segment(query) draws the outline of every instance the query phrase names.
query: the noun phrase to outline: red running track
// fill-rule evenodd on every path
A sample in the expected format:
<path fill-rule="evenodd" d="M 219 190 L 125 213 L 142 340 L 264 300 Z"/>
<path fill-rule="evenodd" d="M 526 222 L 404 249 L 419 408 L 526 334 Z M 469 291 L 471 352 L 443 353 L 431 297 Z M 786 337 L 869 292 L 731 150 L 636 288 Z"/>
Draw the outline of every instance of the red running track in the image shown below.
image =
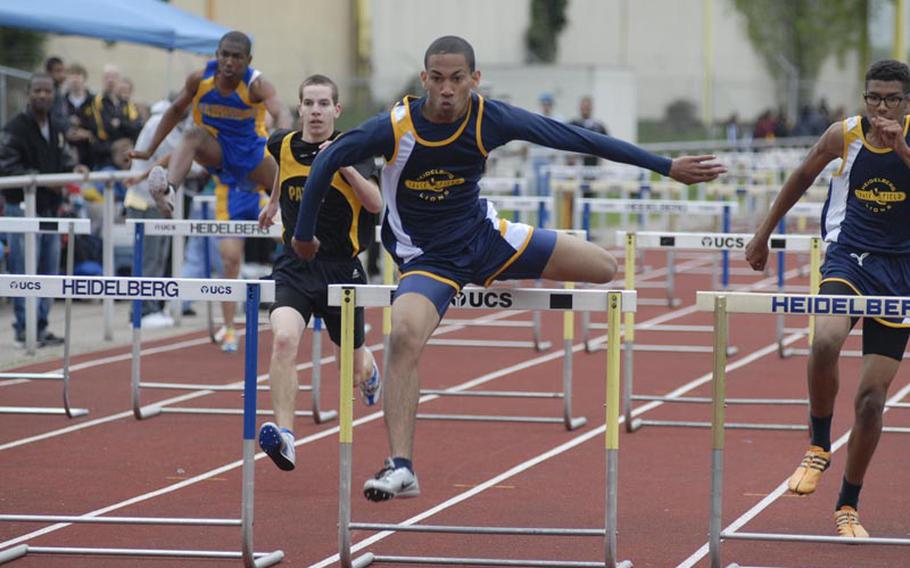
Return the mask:
<path fill-rule="evenodd" d="M 239 517 L 241 417 L 165 415 L 137 422 L 129 411 L 129 360 L 126 348 L 74 357 L 73 394 L 76 405 L 89 407 L 91 415 L 75 420 L 49 416 L 0 416 L 0 513 L 87 514 L 107 507 L 109 515 L 219 517 Z M 419 498 L 373 505 L 360 497 L 359 485 L 379 468 L 388 450 L 381 415 L 355 403 L 353 519 L 360 522 L 400 522 L 439 508 L 422 523 L 444 524 L 596 528 L 603 526 L 604 479 L 603 420 L 605 353 L 574 353 L 575 414 L 589 417 L 587 426 L 570 433 L 558 425 L 420 421 L 414 457 L 423 492 Z M 708 566 L 702 550 L 708 539 L 711 439 L 709 430 L 647 427 L 620 437 L 618 558 L 632 560 L 636 567 Z M 256 462 L 256 550 L 285 550 L 285 566 L 339 565 L 328 561 L 337 553 L 337 423 L 317 425 L 302 417 L 297 421 L 298 467 L 292 474 L 278 471 L 267 459 Z M 561 378 L 562 318 L 547 313 L 544 330 L 555 347 L 543 353 L 520 349 L 429 347 L 419 368 L 423 388 L 450 388 L 478 378 L 490 380 L 483 388 L 502 390 L 558 390 Z M 796 466 L 806 445 L 805 432 L 727 430 L 724 526 L 742 517 L 778 487 Z M 236 528 L 175 528 L 0 522 L 0 549 L 27 538 L 32 545 L 239 550 L 240 536 Z M 495 557 L 599 561 L 603 555 L 600 539 L 419 534 L 397 534 L 376 540 L 368 549 L 380 554 Z M 805 358 L 779 359 L 773 342 L 774 321 L 767 316 L 732 316 L 731 339 L 741 350 L 730 361 L 728 396 L 805 397 Z M 884 434 L 868 475 L 860 506 L 863 523 L 874 536 L 910 537 L 910 493 L 905 488 L 910 459 L 904 434 Z M 724 565 L 875 567 L 908 565 L 908 548 L 782 543 L 728 542 L 723 544 Z M 226 384 L 242 379 L 241 355 L 225 355 L 198 334 L 142 345 L 157 352 L 142 356 L 143 379 Z M 741 531 L 833 534 L 832 513 L 842 473 L 845 449 L 839 449 L 817 495 L 800 498 L 783 495 L 760 509 Z M 711 354 L 635 353 L 635 392 L 662 395 L 686 386 L 692 395 L 710 395 Z M 449 398 L 422 402 L 420 411 L 560 416 L 559 401 Z M 235 561 L 30 555 L 11 564 L 18 567 L 235 566 Z M 677 278 L 681 308 L 641 307 L 636 321 L 710 324 L 710 315 L 693 312 L 694 290 L 710 288 L 710 277 L 694 275 Z M 843 359 L 833 435 L 839 439 L 850 427 L 860 359 Z M 33 382 L 0 387 L 0 405 L 44 405 L 59 399 L 59 383 Z M 727 421 L 805 422 L 805 407 L 728 407 Z M 637 404 L 642 418 L 710 421 L 709 406 Z M 638 343 L 711 343 L 710 335 L 641 331 L 636 338 Z M 446 333 L 453 338 L 527 338 L 528 330 L 472 327 Z M 202 396 L 181 405 L 242 407 L 239 392 Z M 324 367 L 324 407 L 337 408 L 337 376 L 332 366 Z M 910 427 L 910 411 L 897 408 L 886 415 L 886 425 Z M 172 399 L 186 393 L 143 390 L 144 403 Z M 266 373 L 270 333 L 263 331 L 260 340 L 260 373 Z M 368 343 L 381 345 L 379 312 L 373 312 Z M 891 394 L 909 385 L 910 373 L 902 368 Z M 375 535 L 360 530 L 354 534 L 354 545 Z M 476 318 L 482 312 L 452 312 L 453 318 Z M 40 364 L 23 370 L 46 371 L 60 364 Z M 268 408 L 268 393 L 260 393 L 259 408 Z M 299 360 L 310 361 L 309 345 L 304 345 Z M 644 290 L 641 296 L 659 296 L 660 290 Z M 301 370 L 301 382 L 309 382 L 310 370 Z M 477 486 L 502 477 L 480 493 Z M 309 394 L 302 393 L 299 406 L 307 407 Z M 742 276 L 734 282 L 759 282 Z"/>

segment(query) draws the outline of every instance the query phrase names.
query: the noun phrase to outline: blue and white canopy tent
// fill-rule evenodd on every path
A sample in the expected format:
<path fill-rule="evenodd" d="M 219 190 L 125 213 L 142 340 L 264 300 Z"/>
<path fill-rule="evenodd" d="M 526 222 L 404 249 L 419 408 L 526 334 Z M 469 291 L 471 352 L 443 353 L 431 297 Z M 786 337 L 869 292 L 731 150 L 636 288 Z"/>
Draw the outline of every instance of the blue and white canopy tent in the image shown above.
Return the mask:
<path fill-rule="evenodd" d="M 227 28 L 158 0 L 3 0 L 0 4 L 0 26 L 23 28 L 60 34 L 93 37 L 109 41 L 123 41 L 148 45 L 170 50 L 181 50 L 204 54 L 213 54 L 222 35 L 228 32 Z"/>

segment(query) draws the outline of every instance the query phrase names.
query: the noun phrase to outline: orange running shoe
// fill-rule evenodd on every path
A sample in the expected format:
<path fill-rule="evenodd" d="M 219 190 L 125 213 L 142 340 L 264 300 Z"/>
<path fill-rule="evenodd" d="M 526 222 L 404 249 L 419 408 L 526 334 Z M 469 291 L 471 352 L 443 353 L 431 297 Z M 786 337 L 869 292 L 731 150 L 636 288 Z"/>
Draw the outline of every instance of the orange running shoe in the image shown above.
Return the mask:
<path fill-rule="evenodd" d="M 844 505 L 835 512 L 834 516 L 836 524 L 836 530 L 839 536 L 849 538 L 869 538 L 869 534 L 860 523 L 858 517 L 858 512 L 852 506 Z"/>
<path fill-rule="evenodd" d="M 821 447 L 812 445 L 806 452 L 800 465 L 788 480 L 788 487 L 791 492 L 802 495 L 814 493 L 823 472 L 830 466 L 831 458 L 831 451 L 824 451 Z"/>

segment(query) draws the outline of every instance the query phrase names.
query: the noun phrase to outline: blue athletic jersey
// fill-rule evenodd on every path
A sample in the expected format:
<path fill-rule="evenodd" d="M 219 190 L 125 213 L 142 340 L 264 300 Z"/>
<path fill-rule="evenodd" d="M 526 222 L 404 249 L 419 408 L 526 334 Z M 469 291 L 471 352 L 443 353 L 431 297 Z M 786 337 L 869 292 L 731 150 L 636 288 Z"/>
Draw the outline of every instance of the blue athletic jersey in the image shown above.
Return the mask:
<path fill-rule="evenodd" d="M 260 75 L 259 71 L 249 67 L 235 90 L 226 95 L 221 94 L 215 82 L 218 61 L 207 62 L 203 76 L 193 100 L 193 112 L 194 122 L 207 130 L 219 143 L 222 153 L 222 162 L 217 168 L 210 168 L 211 172 L 217 174 L 228 185 L 242 184 L 264 158 L 267 133 L 265 126 L 265 106 L 263 102 L 251 103 L 249 87 Z"/>
<path fill-rule="evenodd" d="M 890 255 L 904 255 L 910 253 L 910 201 L 907 196 L 910 189 L 910 168 L 889 148 L 875 148 L 865 138 L 864 133 L 870 126 L 867 120 L 858 115 L 842 121 L 845 140 L 841 166 L 830 182 L 829 192 L 822 214 L 822 236 L 828 242 L 843 244 L 859 251 Z M 904 136 L 908 135 L 909 115 L 904 121 Z"/>
<path fill-rule="evenodd" d="M 631 144 L 544 117 L 473 93 L 465 116 L 452 123 L 439 124 L 428 121 L 421 112 L 427 99 L 406 97 L 387 113 L 382 113 L 343 135 L 316 158 L 305 186 L 295 233 L 296 238 L 303 241 L 312 240 L 317 213 L 334 171 L 372 156 L 382 155 L 386 161 L 381 177 L 386 213 L 383 223 L 383 243 L 399 264 L 410 261 L 425 253 L 442 260 L 461 254 L 464 243 L 479 232 L 488 215 L 486 200 L 480 198 L 479 184 L 488 152 L 512 140 L 522 140 L 562 150 L 597 156 L 650 169 L 667 175 L 672 161 L 647 152 Z"/>

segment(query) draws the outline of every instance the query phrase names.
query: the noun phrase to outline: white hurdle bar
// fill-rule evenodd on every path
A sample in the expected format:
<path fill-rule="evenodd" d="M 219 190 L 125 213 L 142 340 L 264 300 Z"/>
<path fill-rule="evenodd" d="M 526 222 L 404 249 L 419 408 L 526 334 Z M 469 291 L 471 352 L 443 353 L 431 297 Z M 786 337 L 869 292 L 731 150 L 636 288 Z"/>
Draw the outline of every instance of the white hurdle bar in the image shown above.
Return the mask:
<path fill-rule="evenodd" d="M 571 311 L 586 310 L 607 312 L 611 327 L 608 331 L 606 371 L 606 423 L 605 448 L 606 456 L 604 529 L 595 529 L 453 526 L 375 523 L 359 523 L 351 520 L 351 497 L 353 418 L 352 398 L 354 313 L 356 307 L 387 307 L 391 305 L 395 288 L 391 286 L 357 286 L 333 285 L 329 288 L 329 304 L 341 306 L 342 314 L 341 376 L 339 441 L 340 446 L 339 521 L 340 560 L 343 568 L 362 568 L 373 563 L 386 562 L 433 564 L 570 567 L 587 566 L 632 568 L 629 561 L 616 561 L 616 520 L 618 457 L 618 414 L 620 363 L 620 314 L 636 310 L 636 293 L 625 291 L 536 289 L 488 289 L 484 292 L 502 298 L 507 293 L 515 309 Z M 496 534 L 600 537 L 604 539 L 604 562 L 491 559 L 487 558 L 455 558 L 375 555 L 370 552 L 352 559 L 351 530 L 432 532 L 489 535 Z"/>
<path fill-rule="evenodd" d="M 678 233 L 644 232 L 637 233 L 618 231 L 617 238 L 626 241 L 626 289 L 635 289 L 634 275 L 629 268 L 637 250 L 672 248 L 690 250 L 729 251 L 742 251 L 752 236 L 745 233 Z M 712 352 L 714 347 L 706 345 L 657 345 L 642 347 L 635 343 L 635 332 L 634 317 L 627 314 L 625 321 L 625 347 L 627 360 L 625 370 L 623 396 L 624 413 L 626 418 L 625 427 L 628 432 L 634 432 L 646 425 L 656 426 L 709 427 L 707 422 L 650 420 L 632 417 L 632 401 L 659 401 L 667 403 L 710 403 L 709 399 L 702 397 L 674 397 L 634 394 L 633 350 L 699 352 Z M 820 238 L 804 235 L 773 235 L 768 245 L 771 251 L 790 252 L 809 252 L 814 260 L 814 272 L 817 273 L 817 264 L 820 254 Z M 704 333 L 713 331 L 713 326 L 690 326 L 676 325 L 668 327 L 657 325 L 648 327 L 648 331 L 663 331 Z M 781 399 L 729 399 L 727 404 L 805 404 L 805 400 Z M 769 429 L 806 429 L 805 425 L 739 423 L 728 425 L 732 428 Z M 783 316 L 779 316 L 776 329 L 779 353 L 784 354 Z M 727 355 L 735 355 L 737 347 L 727 344 Z M 783 274 L 778 274 L 779 291 L 783 291 Z"/>
<path fill-rule="evenodd" d="M 569 431 L 579 428 L 588 422 L 586 418 L 573 416 L 571 407 L 572 391 L 572 343 L 574 339 L 574 312 L 566 312 L 563 318 L 563 387 L 561 392 L 519 391 L 457 391 L 422 389 L 420 395 L 483 397 L 502 397 L 540 399 L 563 399 L 563 414 L 561 418 L 549 417 L 423 413 L 418 414 L 418 419 L 441 420 L 539 423 L 561 423 Z M 540 310 L 533 310 L 531 321 L 489 321 L 479 322 L 470 319 L 444 318 L 446 325 L 475 326 L 533 327 L 533 343 L 511 340 L 450 339 L 430 338 L 428 345 L 471 347 L 514 347 L 523 348 L 534 347 L 538 352 L 548 348 L 553 344 L 541 340 L 542 327 Z M 453 298 L 450 310 L 465 307 L 482 308 L 500 304 L 490 303 L 483 288 L 468 287 Z M 383 308 L 383 341 L 385 353 L 389 352 L 391 328 L 391 305 Z M 392 261 L 387 252 L 384 264 L 384 281 L 387 286 L 393 286 Z M 586 232 L 577 230 L 559 230 L 555 232 L 586 239 Z M 563 287 L 568 290 L 573 289 L 575 284 L 566 282 Z M 383 372 L 387 372 L 387 358 L 385 358 Z M 542 286 L 538 279 L 536 287 Z M 509 289 L 501 288 L 505 294 Z"/>
<path fill-rule="evenodd" d="M 626 199 L 588 198 L 577 197 L 574 204 L 575 215 L 574 226 L 583 228 L 591 232 L 591 215 L 598 213 L 638 213 L 640 217 L 639 227 L 643 230 L 645 217 L 649 214 L 659 213 L 668 215 L 705 216 L 714 219 L 715 226 L 720 222 L 720 230 L 725 233 L 730 232 L 732 215 L 738 210 L 738 204 L 734 201 L 705 201 Z M 675 261 L 675 250 L 667 249 L 667 270 L 665 282 L 643 287 L 658 287 L 666 292 L 666 306 L 673 307 L 679 305 L 680 301 L 675 296 L 674 269 Z M 723 254 L 722 284 L 726 287 L 729 273 L 729 255 Z M 642 299 L 642 305 L 659 304 L 658 300 Z"/>
<path fill-rule="evenodd" d="M 712 401 L 713 409 L 711 426 L 713 435 L 712 452 L 712 475 L 709 550 L 710 566 L 714 568 L 721 568 L 720 544 L 723 539 L 812 542 L 857 545 L 910 545 L 910 538 L 848 538 L 823 535 L 764 533 L 746 533 L 735 530 L 722 530 L 722 506 L 724 443 L 725 421 L 726 380 L 728 313 L 819 315 L 849 317 L 910 317 L 910 297 L 877 297 L 709 292 L 697 292 L 696 307 L 698 311 L 714 311 L 714 354 Z M 883 428 L 883 432 L 907 432 L 909 428 Z"/>
<path fill-rule="evenodd" d="M 261 229 L 256 221 L 173 220 L 167 219 L 129 219 L 127 223 L 134 233 L 134 274 L 141 275 L 144 236 L 181 236 L 281 237 L 282 226 L 273 225 L 267 229 Z M 142 388 L 153 389 L 206 391 L 244 391 L 243 387 L 227 385 L 209 385 L 194 383 L 164 382 L 149 382 L 141 380 L 140 364 L 141 342 L 141 309 L 138 301 L 134 304 L 132 318 L 132 347 L 133 357 L 131 369 L 132 401 L 134 417 L 141 420 L 165 413 L 216 415 L 234 415 L 243 413 L 239 408 L 171 407 L 154 404 L 142 406 L 140 392 Z M 295 416 L 311 416 L 317 425 L 332 420 L 337 416 L 336 410 L 322 410 L 320 401 L 321 379 L 321 328 L 314 325 L 313 342 L 313 374 L 311 384 L 298 386 L 300 391 L 311 391 L 311 411 L 295 411 Z M 273 411 L 257 410 L 258 415 L 274 415 Z M 258 328 L 258 310 L 254 315 L 252 324 Z M 242 280 L 209 280 L 213 282 L 245 282 Z M 259 386 L 258 390 L 268 390 L 269 386 Z M 247 321 L 248 328 L 252 322 Z"/>
<path fill-rule="evenodd" d="M 546 350 L 552 346 L 551 342 L 542 340 L 541 313 L 534 311 L 531 320 L 490 321 L 480 322 L 464 319 L 446 318 L 446 323 L 450 325 L 522 328 L 532 328 L 532 340 L 483 340 L 431 338 L 428 344 L 436 346 L 516 348 L 524 349 L 531 348 L 539 352 Z M 517 213 L 522 211 L 537 212 L 540 204 L 547 202 L 550 198 L 522 198 L 514 200 L 507 196 L 508 201 L 500 201 L 500 196 L 493 197 L 484 196 L 496 205 L 502 202 L 512 207 L 512 211 Z M 394 263 L 387 250 L 383 253 L 383 285 L 395 285 L 395 272 Z M 383 311 L 383 335 L 385 349 L 388 349 L 388 340 L 391 322 L 390 308 Z M 556 232 L 586 239 L 588 234 L 582 230 L 556 230 Z M 376 226 L 376 240 L 381 243 L 381 226 Z M 541 286 L 539 280 L 536 285 Z"/>
<path fill-rule="evenodd" d="M 63 364 L 61 373 L 0 373 L 0 380 L 13 379 L 44 380 L 61 380 L 63 384 L 62 395 L 63 407 L 34 407 L 0 406 L 0 414 L 20 414 L 65 415 L 70 418 L 85 416 L 89 413 L 88 409 L 71 407 L 69 399 L 72 299 L 68 297 L 65 301 L 63 344 Z M 67 275 L 72 275 L 74 268 L 75 234 L 91 234 L 90 220 L 84 219 L 0 217 L 0 233 L 51 234 L 68 234 L 66 269 Z M 26 297 L 26 349 L 28 354 L 34 354 L 36 335 L 35 321 L 36 297 Z M 31 272 L 26 270 L 27 275 L 34 275 L 35 269 L 34 250 L 31 261 Z"/>
<path fill-rule="evenodd" d="M 176 298 L 207 301 L 246 301 L 247 329 L 244 355 L 243 448 L 241 518 L 106 517 L 79 515 L 0 515 L 0 521 L 21 522 L 113 523 L 135 525 L 217 526 L 241 527 L 241 551 L 232 551 L 59 547 L 20 545 L 0 551 L 0 563 L 11 561 L 29 553 L 156 556 L 202 558 L 240 559 L 246 568 L 271 566 L 283 560 L 284 553 L 280 551 L 257 553 L 253 551 L 254 483 L 254 467 L 256 420 L 258 332 L 255 321 L 260 301 L 272 301 L 274 297 L 274 282 L 192 279 L 0 275 L 0 295 L 57 298 L 103 298 L 137 300 L 168 300 Z M 134 364 L 139 358 L 134 353 Z"/>

